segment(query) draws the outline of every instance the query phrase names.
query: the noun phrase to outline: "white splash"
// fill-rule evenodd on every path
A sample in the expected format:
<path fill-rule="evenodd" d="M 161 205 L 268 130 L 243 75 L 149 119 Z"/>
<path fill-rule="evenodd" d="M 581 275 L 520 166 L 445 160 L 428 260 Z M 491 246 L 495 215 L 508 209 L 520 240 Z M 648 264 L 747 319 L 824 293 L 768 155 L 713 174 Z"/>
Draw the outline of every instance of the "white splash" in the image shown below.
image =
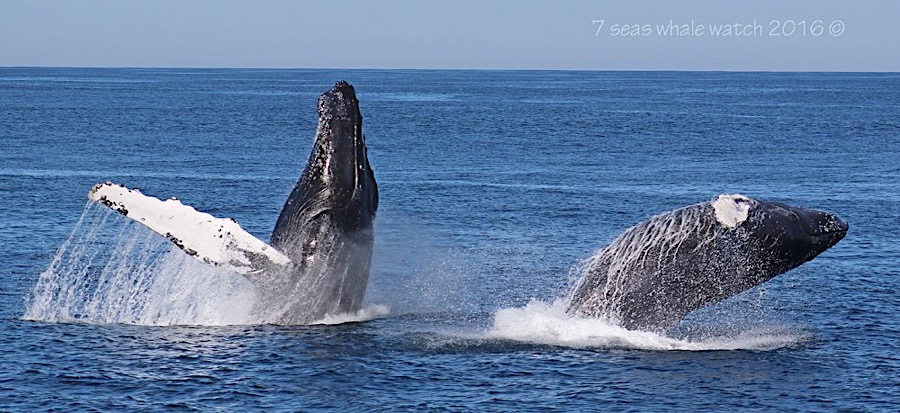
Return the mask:
<path fill-rule="evenodd" d="M 251 323 L 254 319 L 253 310 L 256 299 L 255 288 L 243 277 L 233 272 L 208 266 L 190 258 L 165 239 L 105 208 L 89 202 L 68 240 L 63 243 L 49 266 L 40 276 L 29 297 L 23 319 L 52 322 L 125 323 L 148 325 L 226 325 Z"/>
<path fill-rule="evenodd" d="M 734 228 L 747 220 L 752 200 L 740 194 L 734 194 L 730 195 L 722 194 L 717 197 L 711 204 L 715 211 L 716 219 L 724 226 L 728 228 Z"/>
<path fill-rule="evenodd" d="M 484 338 L 511 340 L 538 344 L 577 348 L 616 348 L 664 351 L 674 350 L 689 351 L 714 350 L 770 350 L 793 346 L 807 339 L 807 335 L 798 332 L 766 328 L 755 328 L 730 336 L 719 336 L 704 338 L 698 341 L 673 338 L 650 332 L 628 330 L 617 326 L 602 318 L 586 318 L 569 316 L 566 312 L 567 303 L 563 300 L 558 300 L 550 304 L 540 301 L 533 301 L 521 308 L 509 308 L 498 310 L 494 315 L 493 324 L 484 334 Z"/>
<path fill-rule="evenodd" d="M 174 198 L 163 201 L 153 197 L 144 195 L 136 189 L 129 189 L 124 186 L 109 183 L 95 185 L 88 194 L 88 198 L 119 212 L 133 220 L 168 238 L 181 248 L 189 255 L 204 263 L 225 268 L 242 274 L 246 274 L 260 270 L 252 265 L 249 256 L 264 256 L 273 263 L 284 266 L 292 261 L 288 257 L 247 232 L 231 219 L 217 218 L 207 213 L 202 213 Z"/>
<path fill-rule="evenodd" d="M 353 313 L 346 313 L 334 315 L 327 315 L 322 319 L 311 323 L 311 325 L 332 325 L 348 323 L 368 321 L 383 317 L 390 313 L 389 307 L 377 304 L 371 304 L 365 306 L 358 311 Z"/>

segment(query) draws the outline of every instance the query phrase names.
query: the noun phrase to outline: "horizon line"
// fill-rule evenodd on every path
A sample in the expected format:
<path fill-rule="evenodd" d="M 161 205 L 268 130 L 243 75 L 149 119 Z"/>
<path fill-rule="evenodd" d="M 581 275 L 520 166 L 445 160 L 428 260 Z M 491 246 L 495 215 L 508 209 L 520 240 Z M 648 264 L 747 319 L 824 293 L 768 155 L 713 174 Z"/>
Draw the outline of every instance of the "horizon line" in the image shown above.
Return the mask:
<path fill-rule="evenodd" d="M 221 69 L 240 70 L 359 70 L 382 71 L 528 71 L 595 72 L 687 72 L 710 73 L 827 73 L 842 74 L 861 73 L 900 74 L 900 71 L 884 70 L 816 70 L 790 69 L 700 69 L 627 69 L 618 68 L 614 69 L 564 68 L 493 68 L 489 67 L 453 68 L 420 68 L 398 67 L 295 67 L 233 66 L 105 66 L 76 66 L 62 65 L 58 66 L 48 65 L 0 65 L 0 69 L 145 69 L 152 70 L 175 69 L 198 70 L 217 70 Z"/>

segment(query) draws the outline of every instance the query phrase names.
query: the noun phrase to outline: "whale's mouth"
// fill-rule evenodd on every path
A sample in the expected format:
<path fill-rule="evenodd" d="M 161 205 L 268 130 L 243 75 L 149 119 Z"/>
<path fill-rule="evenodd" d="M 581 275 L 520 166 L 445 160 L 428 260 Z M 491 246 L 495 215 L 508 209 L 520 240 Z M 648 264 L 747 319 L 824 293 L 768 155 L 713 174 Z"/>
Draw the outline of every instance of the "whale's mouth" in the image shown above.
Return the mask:
<path fill-rule="evenodd" d="M 813 211 L 816 213 L 810 215 L 805 223 L 806 231 L 812 236 L 822 236 L 838 234 L 845 234 L 848 232 L 849 226 L 847 222 L 832 214 L 819 211 Z"/>
<path fill-rule="evenodd" d="M 823 234 L 846 234 L 849 229 L 849 224 L 846 222 L 835 217 L 835 221 L 827 226 L 827 227 L 823 229 Z"/>
<path fill-rule="evenodd" d="M 836 244 L 845 237 L 849 229 L 849 224 L 845 221 L 832 214 L 825 212 L 813 210 L 806 214 L 806 220 L 803 220 L 804 228 L 814 241 L 814 243 L 820 246 L 824 250 Z"/>

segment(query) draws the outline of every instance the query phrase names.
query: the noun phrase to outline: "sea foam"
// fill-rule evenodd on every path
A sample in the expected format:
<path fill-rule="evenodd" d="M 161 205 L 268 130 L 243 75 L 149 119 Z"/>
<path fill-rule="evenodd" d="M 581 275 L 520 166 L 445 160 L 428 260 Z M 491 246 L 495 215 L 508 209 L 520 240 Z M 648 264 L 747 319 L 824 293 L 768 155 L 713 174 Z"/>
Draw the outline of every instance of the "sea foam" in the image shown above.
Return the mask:
<path fill-rule="evenodd" d="M 534 300 L 522 307 L 500 309 L 494 313 L 492 325 L 484 332 L 484 338 L 510 340 L 529 343 L 575 348 L 604 348 L 654 350 L 662 351 L 673 350 L 691 351 L 712 350 L 770 350 L 794 346 L 808 339 L 808 334 L 788 328 L 766 327 L 753 327 L 727 335 L 719 335 L 700 338 L 675 338 L 653 332 L 627 330 L 605 319 L 595 318 L 573 317 L 566 313 L 567 303 L 564 299 L 550 303 Z"/>
<path fill-rule="evenodd" d="M 377 304 L 368 304 L 363 306 L 359 311 L 350 313 L 345 313 L 333 315 L 327 315 L 320 320 L 310 323 L 313 325 L 332 325 L 368 321 L 386 316 L 390 313 L 390 309 L 388 306 Z"/>

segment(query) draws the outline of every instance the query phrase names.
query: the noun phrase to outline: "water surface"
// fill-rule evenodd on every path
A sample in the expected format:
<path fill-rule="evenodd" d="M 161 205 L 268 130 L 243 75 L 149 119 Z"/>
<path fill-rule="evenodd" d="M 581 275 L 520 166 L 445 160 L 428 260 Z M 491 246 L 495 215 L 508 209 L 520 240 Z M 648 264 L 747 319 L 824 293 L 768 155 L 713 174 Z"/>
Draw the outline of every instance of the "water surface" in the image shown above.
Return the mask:
<path fill-rule="evenodd" d="M 0 244 L 0 410 L 365 410 L 444 409 L 452 411 L 742 409 L 792 411 L 897 410 L 900 397 L 900 333 L 897 230 L 900 217 L 900 74 L 290 70 L 80 69 L 0 68 Z M 87 190 L 95 183 L 113 179 L 163 199 L 172 196 L 216 216 L 233 218 L 254 235 L 267 240 L 278 213 L 308 157 L 316 122 L 315 98 L 340 78 L 357 86 L 370 155 L 381 194 L 367 321 L 306 327 L 262 326 L 234 314 L 245 299 L 239 282 L 199 269 L 179 275 L 179 291 L 203 292 L 189 298 L 152 298 L 157 317 L 135 319 L 118 304 L 55 319 L 26 317 L 29 292 L 83 217 L 87 228 L 122 233 L 154 246 L 154 238 L 115 215 L 85 208 Z M 832 211 L 851 223 L 847 238 L 815 260 L 739 296 L 691 315 L 669 337 L 624 331 L 593 320 L 567 321 L 556 302 L 574 276 L 573 267 L 628 227 L 654 214 L 711 199 L 719 193 L 737 193 Z"/>

